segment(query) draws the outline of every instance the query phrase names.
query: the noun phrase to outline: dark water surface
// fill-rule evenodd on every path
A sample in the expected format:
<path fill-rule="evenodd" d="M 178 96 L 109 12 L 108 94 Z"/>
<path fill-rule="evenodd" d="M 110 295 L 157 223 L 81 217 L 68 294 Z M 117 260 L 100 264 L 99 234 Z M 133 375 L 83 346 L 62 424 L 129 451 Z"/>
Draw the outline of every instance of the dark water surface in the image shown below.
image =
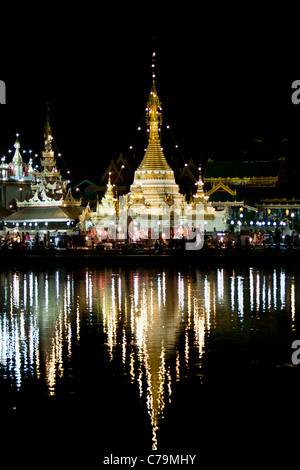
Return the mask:
<path fill-rule="evenodd" d="M 0 272 L 0 373 L 1 451 L 14 463 L 31 463 L 38 468 L 77 463 L 88 468 L 100 468 L 106 455 L 129 455 L 172 454 L 196 454 L 198 466 L 203 460 L 213 465 L 229 465 L 240 468 L 247 464 L 271 465 L 284 456 L 286 466 L 296 454 L 299 417 L 300 367 L 291 363 L 292 342 L 300 337 L 300 272 L 297 268 L 189 269 L 61 268 L 9 270 Z"/>

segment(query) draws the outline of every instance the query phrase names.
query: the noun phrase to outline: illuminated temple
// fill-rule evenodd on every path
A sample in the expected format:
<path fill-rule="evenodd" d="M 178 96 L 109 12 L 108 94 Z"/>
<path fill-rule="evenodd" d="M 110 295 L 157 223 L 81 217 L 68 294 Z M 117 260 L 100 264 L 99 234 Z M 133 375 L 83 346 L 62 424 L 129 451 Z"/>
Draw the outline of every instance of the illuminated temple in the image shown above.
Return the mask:
<path fill-rule="evenodd" d="M 51 127 L 49 121 L 49 112 L 48 114 L 44 134 L 44 149 L 40 162 L 41 166 L 40 170 L 31 171 L 31 177 L 30 194 L 23 201 L 17 200 L 17 211 L 5 218 L 5 223 L 6 229 L 15 229 L 21 231 L 31 231 L 46 230 L 51 231 L 62 230 L 66 231 L 76 226 L 79 216 L 82 212 L 81 201 L 76 201 L 67 187 L 68 181 L 62 179 L 60 171 L 57 167 L 55 154 L 53 148 L 53 139 Z"/>
<path fill-rule="evenodd" d="M 179 186 L 176 182 L 174 172 L 165 157 L 161 142 L 162 114 L 162 109 L 155 82 L 155 72 L 152 76 L 153 81 L 146 109 L 146 119 L 148 138 L 148 143 L 143 159 L 134 173 L 133 181 L 128 192 L 123 199 L 123 204 L 119 203 L 115 189 L 111 182 L 110 174 L 105 194 L 94 213 L 93 213 L 88 206 L 81 218 L 82 227 L 95 229 L 102 238 L 109 232 L 109 224 L 112 223 L 114 227 L 119 223 L 127 212 L 125 223 L 119 224 L 123 227 L 119 234 L 119 238 L 124 238 L 124 225 L 128 231 L 128 236 L 134 240 L 149 238 L 180 238 L 186 234 L 188 226 L 212 231 L 214 227 L 221 230 L 224 226 L 226 211 L 215 212 L 203 190 L 203 182 L 200 172 L 192 202 L 187 203 L 186 198 L 180 191 Z M 111 218 L 111 209 L 115 210 L 116 220 L 111 223 L 108 219 L 109 214 Z M 196 210 L 200 215 L 198 219 L 196 216 Z"/>

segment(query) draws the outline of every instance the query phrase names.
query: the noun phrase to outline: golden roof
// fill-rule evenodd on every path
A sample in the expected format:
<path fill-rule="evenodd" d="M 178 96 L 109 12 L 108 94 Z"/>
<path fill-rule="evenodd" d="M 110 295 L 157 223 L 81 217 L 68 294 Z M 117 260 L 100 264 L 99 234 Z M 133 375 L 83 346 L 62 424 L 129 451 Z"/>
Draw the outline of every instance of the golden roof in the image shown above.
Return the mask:
<path fill-rule="evenodd" d="M 138 168 L 138 171 L 148 170 L 153 171 L 157 170 L 172 171 L 163 153 L 159 139 L 149 139 L 148 146 L 143 160 Z"/>

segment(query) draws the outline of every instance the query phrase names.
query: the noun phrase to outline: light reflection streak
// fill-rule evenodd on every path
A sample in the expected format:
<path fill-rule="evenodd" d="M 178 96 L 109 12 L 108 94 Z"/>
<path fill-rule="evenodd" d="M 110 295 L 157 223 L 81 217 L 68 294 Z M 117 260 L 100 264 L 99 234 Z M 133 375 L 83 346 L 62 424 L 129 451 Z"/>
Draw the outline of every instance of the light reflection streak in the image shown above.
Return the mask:
<path fill-rule="evenodd" d="M 256 311 L 259 311 L 260 303 L 260 275 L 258 271 L 256 274 L 256 293 L 255 291 L 256 297 Z"/>
<path fill-rule="evenodd" d="M 76 272 L 59 269 L 42 274 L 31 271 L 0 273 L 0 361 L 5 377 L 9 377 L 18 389 L 22 386 L 22 381 L 27 377 L 44 378 L 51 396 L 56 394 L 57 379 L 63 377 L 71 367 L 73 343 L 80 344 L 83 320 L 88 325 L 95 324 L 106 336 L 105 342 L 110 360 L 119 359 L 125 374 L 129 375 L 132 384 L 136 384 L 140 396 L 146 404 L 152 431 L 152 446 L 155 451 L 158 446 L 158 431 L 168 403 L 172 400 L 175 385 L 189 374 L 196 356 L 199 369 L 205 353 L 207 340 L 211 332 L 219 328 L 219 315 L 228 312 L 236 328 L 243 328 L 248 315 L 253 314 L 259 322 L 259 312 L 271 312 L 289 309 L 291 316 L 291 327 L 294 331 L 298 300 L 295 276 L 287 276 L 284 269 L 263 270 L 254 267 L 241 273 L 223 269 L 191 272 L 192 273 L 150 269 L 122 271 L 87 269 L 79 276 Z"/>
<path fill-rule="evenodd" d="M 282 268 L 280 274 L 280 298 L 281 308 L 284 309 L 285 307 L 285 300 L 286 294 L 285 290 L 286 284 L 286 279 L 285 272 Z"/>
<path fill-rule="evenodd" d="M 273 304 L 275 311 L 277 308 L 277 274 L 276 269 L 274 269 L 273 274 Z"/>
<path fill-rule="evenodd" d="M 250 268 L 249 271 L 249 280 L 250 298 L 250 307 L 252 311 L 254 307 L 254 272 L 253 268 Z"/>
<path fill-rule="evenodd" d="M 224 293 L 224 270 L 223 268 L 217 270 L 217 285 L 218 299 L 220 303 L 223 299 Z"/>
<path fill-rule="evenodd" d="M 231 311 L 234 311 L 235 305 L 235 277 L 233 274 L 230 278 L 230 283 L 231 301 Z M 251 281 L 251 276 L 250 279 Z"/>
<path fill-rule="evenodd" d="M 237 294 L 238 312 L 240 316 L 243 316 L 244 314 L 244 280 L 242 276 L 237 276 Z"/>

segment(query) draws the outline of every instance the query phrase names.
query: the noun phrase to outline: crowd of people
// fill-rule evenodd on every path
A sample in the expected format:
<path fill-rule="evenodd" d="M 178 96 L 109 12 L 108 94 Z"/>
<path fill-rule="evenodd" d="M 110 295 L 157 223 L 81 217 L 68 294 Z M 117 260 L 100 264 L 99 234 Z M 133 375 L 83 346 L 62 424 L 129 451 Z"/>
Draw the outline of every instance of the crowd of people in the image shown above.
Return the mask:
<path fill-rule="evenodd" d="M 53 247 L 70 249 L 74 248 L 75 241 L 76 237 L 68 235 L 66 231 L 62 233 L 57 232 L 51 235 L 49 231 L 45 232 L 36 232 L 35 234 L 31 234 L 28 232 L 13 232 L 7 231 L 3 233 L 1 241 L 1 249 L 30 249 L 55 248 Z"/>
<path fill-rule="evenodd" d="M 300 247 L 300 238 L 299 233 L 294 230 L 289 231 L 289 233 L 282 233 L 278 227 L 275 231 L 267 230 L 257 230 L 252 231 L 248 230 L 242 230 L 238 233 L 231 234 L 227 231 L 223 233 L 218 233 L 215 228 L 212 234 L 205 234 L 205 243 L 208 247 L 221 249 L 228 248 L 246 248 L 250 249 L 259 248 L 296 248 Z"/>
<path fill-rule="evenodd" d="M 150 249 L 157 252 L 162 252 L 179 249 L 184 249 L 186 242 L 195 243 L 208 249 L 222 250 L 239 249 L 271 248 L 287 248 L 289 249 L 300 248 L 300 238 L 299 233 L 294 230 L 286 234 L 282 234 L 278 227 L 273 233 L 270 229 L 265 231 L 261 230 L 248 231 L 242 230 L 239 233 L 219 232 L 215 229 L 211 233 L 204 232 L 202 243 L 199 234 L 195 233 L 195 237 L 187 240 L 184 236 L 181 239 L 173 238 L 167 240 L 161 237 L 154 240 L 149 239 L 133 241 L 130 237 L 126 240 L 111 240 L 107 237 L 101 240 L 96 234 L 90 230 L 79 235 L 71 235 L 66 232 L 37 232 L 33 234 L 26 232 L 4 231 L 1 240 L 1 249 L 17 249 L 21 250 L 54 248 L 59 249 L 104 249 L 104 250 L 129 248 Z"/>

